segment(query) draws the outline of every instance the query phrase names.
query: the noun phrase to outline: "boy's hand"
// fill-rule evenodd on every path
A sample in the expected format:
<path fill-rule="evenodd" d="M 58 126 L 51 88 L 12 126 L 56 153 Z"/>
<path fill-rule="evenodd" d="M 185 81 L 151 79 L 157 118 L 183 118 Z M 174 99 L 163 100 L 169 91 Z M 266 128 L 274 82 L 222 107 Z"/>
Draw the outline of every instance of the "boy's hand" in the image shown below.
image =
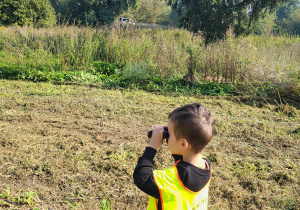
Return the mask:
<path fill-rule="evenodd" d="M 162 145 L 163 141 L 163 137 L 164 127 L 167 127 L 165 126 L 157 126 L 153 129 L 152 134 L 152 138 L 151 136 L 149 146 L 155 149 L 155 150 L 159 150 L 157 149 Z"/>

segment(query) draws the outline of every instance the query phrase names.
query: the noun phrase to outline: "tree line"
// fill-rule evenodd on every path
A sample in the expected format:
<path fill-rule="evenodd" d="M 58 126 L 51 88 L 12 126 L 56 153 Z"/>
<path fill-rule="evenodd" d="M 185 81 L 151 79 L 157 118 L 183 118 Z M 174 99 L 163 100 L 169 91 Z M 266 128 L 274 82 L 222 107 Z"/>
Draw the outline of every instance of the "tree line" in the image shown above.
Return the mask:
<path fill-rule="evenodd" d="M 194 32 L 201 31 L 208 41 L 212 41 L 218 39 L 223 38 L 229 27 L 234 28 L 235 35 L 242 35 L 252 33 L 266 33 L 267 29 L 277 33 L 282 32 L 296 34 L 300 35 L 300 0 L 195 0 L 0 0 L 0 24 L 5 26 L 15 24 L 20 26 L 47 27 L 53 26 L 57 24 L 66 24 L 87 25 L 95 27 L 110 24 L 120 16 L 125 16 L 133 19 L 137 22 L 165 24 L 177 27 L 182 27 Z"/>

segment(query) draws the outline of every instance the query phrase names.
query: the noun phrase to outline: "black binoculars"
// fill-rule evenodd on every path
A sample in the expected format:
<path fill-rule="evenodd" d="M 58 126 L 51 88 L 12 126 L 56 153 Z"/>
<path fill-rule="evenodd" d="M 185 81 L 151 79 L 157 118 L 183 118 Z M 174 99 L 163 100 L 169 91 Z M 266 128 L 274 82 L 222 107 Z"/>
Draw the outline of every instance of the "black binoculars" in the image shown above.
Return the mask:
<path fill-rule="evenodd" d="M 165 138 L 168 143 L 168 141 L 169 136 L 168 129 L 167 127 L 164 127 L 163 138 L 164 140 Z M 148 132 L 148 138 L 151 138 L 152 136 L 152 130 Z"/>

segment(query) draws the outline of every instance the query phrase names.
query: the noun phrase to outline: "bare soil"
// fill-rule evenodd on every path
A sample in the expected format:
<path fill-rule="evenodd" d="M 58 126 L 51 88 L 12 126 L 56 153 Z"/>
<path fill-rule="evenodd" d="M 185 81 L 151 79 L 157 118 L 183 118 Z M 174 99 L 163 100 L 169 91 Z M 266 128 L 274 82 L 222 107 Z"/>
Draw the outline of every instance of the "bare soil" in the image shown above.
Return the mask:
<path fill-rule="evenodd" d="M 300 198 L 299 194 L 300 174 L 299 130 L 300 126 L 298 109 L 287 105 L 266 103 L 259 101 L 236 97 L 222 97 L 166 95 L 135 90 L 111 90 L 73 85 L 54 85 L 50 83 L 36 83 L 16 81 L 0 80 L 0 208 L 15 209 L 74 209 L 100 209 L 102 200 L 106 199 L 111 202 L 112 209 L 146 209 L 148 197 L 133 184 L 132 174 L 138 159 L 142 154 L 148 142 L 146 133 L 156 125 L 167 123 L 167 114 L 177 107 L 192 102 L 200 102 L 211 111 L 215 124 L 215 136 L 203 154 L 210 160 L 214 172 L 210 188 L 209 209 L 299 209 Z M 157 168 L 171 167 L 174 163 L 166 145 L 163 145 L 155 158 Z M 23 201 L 18 203 L 12 199 L 23 198 L 27 192 L 34 192 L 32 203 Z"/>

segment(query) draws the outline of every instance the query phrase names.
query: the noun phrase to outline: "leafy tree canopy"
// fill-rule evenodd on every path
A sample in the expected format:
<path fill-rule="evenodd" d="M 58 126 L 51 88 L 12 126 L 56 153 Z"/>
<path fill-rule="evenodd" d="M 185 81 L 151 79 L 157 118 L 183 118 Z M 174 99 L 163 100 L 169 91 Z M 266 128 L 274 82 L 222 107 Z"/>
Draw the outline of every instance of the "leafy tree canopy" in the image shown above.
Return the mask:
<path fill-rule="evenodd" d="M 55 12 L 53 8 L 48 0 L 21 0 L 23 1 L 15 0 L 0 0 L 0 22 L 5 25 L 9 25 L 16 24 L 21 26 L 28 25 L 35 27 L 43 27 L 52 26 L 56 23 Z"/>
<path fill-rule="evenodd" d="M 258 19 L 268 13 L 275 10 L 282 3 L 290 1 L 291 0 L 220 0 L 170 0 L 169 2 L 177 12 L 180 21 L 180 25 L 194 32 L 202 31 L 209 42 L 219 38 L 223 38 L 223 37 L 230 26 L 234 27 L 235 34 L 239 35 L 242 34 L 249 33 Z"/>
<path fill-rule="evenodd" d="M 292 0 L 292 1 L 288 3 L 283 5 L 277 10 L 276 15 L 277 15 L 276 24 L 277 24 L 276 31 L 282 33 L 296 34 L 300 35 L 300 0 Z"/>
<path fill-rule="evenodd" d="M 171 8 L 167 3 L 165 0 L 137 0 L 136 4 L 123 13 L 122 12 L 122 16 L 135 19 L 134 20 L 134 21 L 142 23 L 157 24 L 166 24 L 170 22 L 170 18 Z"/>
<path fill-rule="evenodd" d="M 300 0 L 292 0 L 292 1 L 285 4 L 279 7 L 280 8 L 276 11 L 277 19 L 277 20 L 282 21 L 284 19 L 290 18 L 290 16 L 293 11 L 294 10 L 298 8 L 300 8 Z"/>
<path fill-rule="evenodd" d="M 59 13 L 67 22 L 74 23 L 84 23 L 88 22 L 88 23 L 93 25 L 100 24 L 106 24 L 110 23 L 120 14 L 125 11 L 131 6 L 135 5 L 136 0 L 50 0 L 57 13 Z"/>

